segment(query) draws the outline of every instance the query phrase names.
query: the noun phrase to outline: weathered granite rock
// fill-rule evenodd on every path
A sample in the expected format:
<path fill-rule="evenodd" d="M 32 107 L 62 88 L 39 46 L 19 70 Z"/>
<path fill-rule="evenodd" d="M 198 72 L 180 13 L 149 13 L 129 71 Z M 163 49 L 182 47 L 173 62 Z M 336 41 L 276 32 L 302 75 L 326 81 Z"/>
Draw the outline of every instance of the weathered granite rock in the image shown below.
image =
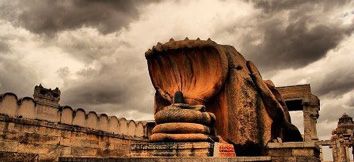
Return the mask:
<path fill-rule="evenodd" d="M 295 126 L 290 123 L 290 116 L 285 105 L 276 89 L 273 87 L 271 82 L 264 82 L 259 72 L 252 62 L 248 61 L 238 52 L 232 46 L 220 45 L 210 40 L 205 41 L 197 39 L 197 40 L 170 41 L 164 44 L 159 43 L 150 50 L 145 53 L 148 64 L 149 73 L 154 87 L 156 89 L 155 98 L 155 118 L 157 123 L 174 122 L 179 122 L 183 119 L 187 122 L 195 123 L 195 120 L 189 120 L 198 116 L 196 123 L 209 124 L 204 122 L 209 120 L 208 113 L 198 112 L 199 116 L 194 114 L 186 118 L 176 115 L 180 112 L 165 111 L 163 108 L 174 103 L 174 94 L 179 91 L 184 95 L 183 102 L 189 105 L 205 105 L 206 111 L 215 114 L 216 118 L 215 126 L 217 133 L 226 141 L 234 144 L 238 155 L 255 155 L 264 154 L 264 149 L 267 142 L 279 137 L 286 141 L 302 141 L 302 136 Z M 170 121 L 163 121 L 167 119 L 174 119 Z M 192 112 L 186 112 L 185 114 L 192 114 Z M 183 109 L 175 111 L 187 111 Z"/>

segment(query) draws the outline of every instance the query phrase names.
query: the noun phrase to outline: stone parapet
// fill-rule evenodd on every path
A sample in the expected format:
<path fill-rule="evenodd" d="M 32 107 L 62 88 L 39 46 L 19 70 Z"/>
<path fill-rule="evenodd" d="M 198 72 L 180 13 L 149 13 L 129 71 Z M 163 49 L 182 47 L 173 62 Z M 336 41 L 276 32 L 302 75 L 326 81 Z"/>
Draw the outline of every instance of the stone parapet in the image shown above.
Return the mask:
<path fill-rule="evenodd" d="M 147 138 L 141 137 L 131 136 L 123 134 L 117 134 L 113 132 L 98 130 L 90 128 L 73 125 L 69 125 L 61 123 L 56 123 L 50 122 L 43 120 L 37 120 L 18 118 L 14 118 L 6 115 L 0 114 L 0 122 L 5 123 L 9 125 L 24 125 L 28 127 L 42 127 L 54 129 L 60 131 L 64 131 L 79 132 L 87 134 L 91 134 L 99 136 L 111 137 L 123 139 L 141 141 L 146 141 L 147 143 L 148 139 Z M 2 134 L 7 133 L 3 131 L 4 132 L 0 132 Z"/>
<path fill-rule="evenodd" d="M 58 160 L 58 157 L 62 156 L 81 157 L 97 157 L 120 156 L 129 156 L 131 143 L 147 142 L 147 138 L 130 136 L 83 127 L 70 125 L 42 120 L 27 119 L 21 118 L 11 117 L 7 115 L 0 115 L 0 141 L 0 155 L 5 155 L 3 153 L 7 153 L 6 155 L 13 153 L 20 156 L 39 155 L 35 157 L 41 160 Z"/>

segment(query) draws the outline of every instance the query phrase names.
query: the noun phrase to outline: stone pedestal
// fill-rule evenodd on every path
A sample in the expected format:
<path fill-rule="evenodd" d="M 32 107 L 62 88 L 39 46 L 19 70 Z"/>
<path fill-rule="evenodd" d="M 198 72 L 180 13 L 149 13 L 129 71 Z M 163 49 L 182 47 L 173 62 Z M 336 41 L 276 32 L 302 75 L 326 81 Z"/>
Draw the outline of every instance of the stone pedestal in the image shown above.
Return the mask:
<path fill-rule="evenodd" d="M 236 157 L 233 145 L 230 144 L 206 142 L 159 142 L 157 143 L 134 144 L 132 144 L 131 149 L 131 157 L 155 157 L 159 156 L 178 157 Z"/>
<path fill-rule="evenodd" d="M 268 143 L 267 150 L 268 156 L 272 156 L 272 161 L 288 161 L 290 162 L 303 161 L 320 162 L 320 147 L 314 142 L 287 142 L 283 143 Z"/>

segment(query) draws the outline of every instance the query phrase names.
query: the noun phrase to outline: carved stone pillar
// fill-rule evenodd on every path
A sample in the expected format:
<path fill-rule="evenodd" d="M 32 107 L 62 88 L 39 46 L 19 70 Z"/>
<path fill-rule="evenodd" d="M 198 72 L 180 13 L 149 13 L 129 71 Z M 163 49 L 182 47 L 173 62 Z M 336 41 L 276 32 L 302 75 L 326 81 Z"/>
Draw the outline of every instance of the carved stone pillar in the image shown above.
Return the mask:
<path fill-rule="evenodd" d="M 345 142 L 341 137 L 335 136 L 336 137 L 332 138 L 333 142 L 332 151 L 333 161 L 336 162 L 350 162 L 350 159 L 348 147 L 346 146 Z"/>
<path fill-rule="evenodd" d="M 343 162 L 350 162 L 349 150 L 347 146 L 345 145 L 345 141 L 341 139 L 340 139 L 338 143 L 339 143 L 338 154 L 339 152 L 338 157 L 338 161 Z"/>
<path fill-rule="evenodd" d="M 332 142 L 332 143 L 329 147 L 332 151 L 332 156 L 333 162 L 336 162 L 338 158 L 337 157 L 337 144 L 334 142 L 336 141 Z M 332 138 L 333 140 L 333 137 Z"/>
<path fill-rule="evenodd" d="M 317 134 L 317 130 L 316 126 L 319 115 L 320 104 L 318 99 L 314 95 L 310 102 L 304 102 L 303 104 L 303 108 L 304 126 L 304 141 L 313 141 L 313 140 L 317 141 L 318 139 Z"/>
<path fill-rule="evenodd" d="M 338 140 L 335 140 L 334 142 L 334 146 L 332 148 L 333 161 L 336 162 L 338 162 L 341 158 L 340 154 L 341 156 L 340 144 Z"/>

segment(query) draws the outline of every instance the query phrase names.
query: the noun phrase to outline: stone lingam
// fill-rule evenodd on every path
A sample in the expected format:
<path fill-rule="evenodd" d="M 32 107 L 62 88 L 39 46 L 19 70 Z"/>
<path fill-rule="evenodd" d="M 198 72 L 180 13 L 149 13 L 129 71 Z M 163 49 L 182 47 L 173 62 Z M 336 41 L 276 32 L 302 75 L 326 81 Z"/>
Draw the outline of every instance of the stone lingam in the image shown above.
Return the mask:
<path fill-rule="evenodd" d="M 264 81 L 254 64 L 246 59 L 232 46 L 218 44 L 210 40 L 191 40 L 187 39 L 179 41 L 171 40 L 164 44 L 159 43 L 145 53 L 151 80 L 156 91 L 154 109 L 156 126 L 152 129 L 152 134 L 149 138 L 151 143 L 142 145 L 134 145 L 132 150 L 139 156 L 215 156 L 215 151 L 209 151 L 217 148 L 235 152 L 237 156 L 265 155 L 265 150 L 267 143 L 274 140 L 291 141 L 302 141 L 302 136 L 296 127 L 292 124 L 288 110 L 284 100 L 271 81 Z M 221 143 L 226 147 L 217 147 Z M 235 154 L 226 154 L 232 156 Z"/>

